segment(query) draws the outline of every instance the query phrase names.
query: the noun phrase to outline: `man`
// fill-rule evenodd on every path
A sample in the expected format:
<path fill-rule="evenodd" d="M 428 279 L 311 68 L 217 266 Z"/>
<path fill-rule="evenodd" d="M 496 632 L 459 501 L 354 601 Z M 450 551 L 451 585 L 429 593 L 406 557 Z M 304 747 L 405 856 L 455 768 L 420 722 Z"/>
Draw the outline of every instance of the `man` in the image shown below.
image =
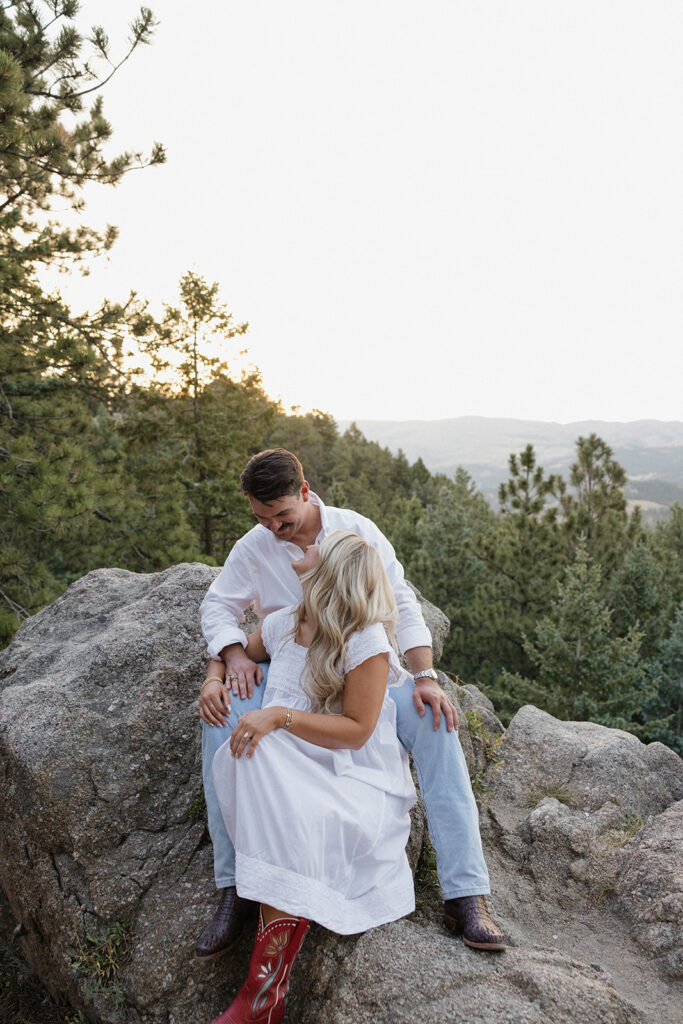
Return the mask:
<path fill-rule="evenodd" d="M 302 592 L 291 562 L 303 558 L 307 548 L 334 530 L 342 529 L 357 533 L 378 550 L 395 594 L 399 615 L 396 637 L 414 679 L 388 692 L 397 704 L 397 733 L 404 746 L 411 751 L 417 770 L 444 899 L 444 919 L 448 927 L 463 934 L 466 943 L 479 949 L 505 949 L 505 938 L 490 917 L 483 897 L 490 892 L 488 874 L 482 853 L 477 810 L 457 732 L 457 711 L 439 684 L 432 663 L 431 635 L 390 543 L 370 520 L 350 510 L 328 507 L 310 490 L 297 457 L 281 448 L 258 453 L 249 461 L 241 477 L 241 486 L 259 523 L 234 545 L 219 576 L 209 589 L 201 608 L 202 627 L 211 657 L 223 659 L 232 695 L 232 710 L 238 716 L 262 704 L 264 669 L 245 656 L 245 637 L 238 625 L 247 607 L 256 600 L 261 616 L 299 602 Z M 228 950 L 240 934 L 247 904 L 235 891 L 235 854 L 220 813 L 212 779 L 212 756 L 232 732 L 226 717 L 231 711 L 225 689 L 218 680 L 205 683 L 200 700 L 203 734 L 203 767 L 209 829 L 214 847 L 215 880 L 222 894 L 218 910 L 199 938 L 196 956 L 210 960 Z"/>

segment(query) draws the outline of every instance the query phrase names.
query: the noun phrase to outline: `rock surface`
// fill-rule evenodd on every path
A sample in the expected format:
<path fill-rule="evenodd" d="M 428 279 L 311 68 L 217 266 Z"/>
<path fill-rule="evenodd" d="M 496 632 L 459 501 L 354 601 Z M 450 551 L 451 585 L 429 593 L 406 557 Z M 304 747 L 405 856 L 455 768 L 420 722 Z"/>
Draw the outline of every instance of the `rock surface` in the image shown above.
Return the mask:
<path fill-rule="evenodd" d="M 566 1024 L 579 1021 L 594 1024 L 641 1024 L 645 1017 L 618 994 L 600 969 L 568 960 L 556 951 L 510 949 L 504 956 L 483 955 L 458 944 L 432 922 L 422 924 L 406 919 L 363 935 L 339 951 L 343 958 L 334 965 L 334 986 L 319 998 L 315 978 L 331 976 L 329 958 L 317 947 L 306 964 L 308 985 L 305 1002 L 297 993 L 290 1009 L 289 1020 L 307 1024 L 362 1024 L 385 1022 L 400 1024 L 493 1024 Z"/>
<path fill-rule="evenodd" d="M 570 803 L 594 811 L 609 803 L 619 807 L 622 813 L 640 817 L 663 810 L 674 800 L 683 798 L 683 778 L 680 758 L 669 748 L 660 743 L 642 744 L 633 734 L 588 722 L 562 722 L 532 706 L 525 706 L 517 713 L 506 732 L 501 756 L 505 759 L 506 771 L 501 774 L 498 789 L 501 796 L 516 804 L 529 805 L 554 789 L 565 792 Z"/>
<path fill-rule="evenodd" d="M 663 966 L 672 974 L 683 975 L 683 801 L 679 801 L 661 814 L 649 820 L 646 825 L 626 847 L 624 859 L 617 872 L 614 889 L 618 905 L 631 922 L 634 937 L 646 949 L 662 959 Z"/>
<path fill-rule="evenodd" d="M 108 1024 L 207 1021 L 227 1005 L 243 978 L 252 936 L 246 935 L 228 959 L 198 966 L 192 959 L 195 937 L 215 906 L 211 851 L 204 820 L 196 697 L 206 654 L 197 626 L 199 602 L 217 570 L 196 563 L 149 575 L 102 569 L 79 580 L 56 603 L 25 623 L 0 659 L 0 805 L 5 826 L 0 835 L 0 879 L 16 920 L 26 928 L 21 947 L 49 989 L 94 1020 Z M 346 940 L 313 928 L 293 978 L 288 1019 L 303 1024 L 379 1022 L 525 1022 L 613 1024 L 676 1018 L 676 998 L 669 975 L 680 971 L 681 906 L 680 850 L 683 773 L 680 758 L 658 743 L 645 746 L 628 734 L 584 723 L 560 723 L 534 708 L 522 708 L 505 733 L 489 701 L 474 687 L 458 688 L 443 678 L 461 704 L 461 739 L 477 795 L 482 799 L 482 830 L 496 895 L 492 903 L 515 944 L 502 956 L 487 956 L 468 949 L 441 929 L 439 898 L 425 857 L 418 873 L 418 909 L 411 918 Z M 427 604 L 424 612 L 438 642 L 446 636 L 447 619 Z M 411 839 L 413 861 L 422 846 L 424 818 L 418 804 Z"/>
<path fill-rule="evenodd" d="M 595 962 L 611 975 L 616 989 L 651 1019 L 682 1020 L 680 983 L 669 978 L 680 976 L 683 940 L 683 863 L 681 837 L 681 794 L 683 790 L 683 762 L 673 751 L 659 743 L 644 745 L 629 733 L 589 723 L 560 721 L 529 705 L 516 713 L 495 753 L 500 762 L 484 774 L 490 794 L 482 815 L 482 833 L 500 911 L 519 941 L 533 934 L 535 941 L 561 947 L 586 961 Z M 655 957 L 645 960 L 643 949 Z"/>

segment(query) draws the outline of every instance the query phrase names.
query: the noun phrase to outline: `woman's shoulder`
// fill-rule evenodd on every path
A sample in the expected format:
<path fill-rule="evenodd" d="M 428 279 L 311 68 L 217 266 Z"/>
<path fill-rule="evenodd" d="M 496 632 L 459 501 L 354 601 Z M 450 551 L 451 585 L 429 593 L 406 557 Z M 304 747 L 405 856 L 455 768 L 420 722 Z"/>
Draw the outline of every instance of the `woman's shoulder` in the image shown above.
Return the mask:
<path fill-rule="evenodd" d="M 272 658 L 273 651 L 272 648 L 281 641 L 292 628 L 294 620 L 294 614 L 296 610 L 296 606 L 286 606 L 285 608 L 279 609 L 268 614 L 264 619 L 261 626 L 262 638 L 265 646 Z"/>
<path fill-rule="evenodd" d="M 293 618 L 297 606 L 291 605 L 276 610 L 267 614 L 263 620 L 263 625 L 268 624 L 272 625 L 286 622 Z"/>
<path fill-rule="evenodd" d="M 360 630 L 356 630 L 349 638 L 350 642 L 353 638 L 355 643 L 357 638 L 361 639 L 380 638 L 385 638 L 389 644 L 387 633 L 383 622 L 374 622 Z"/>
<path fill-rule="evenodd" d="M 377 622 L 351 634 L 348 639 L 346 649 L 346 655 L 344 659 L 344 669 L 345 673 L 350 671 L 372 656 L 382 653 L 391 653 L 392 648 L 384 626 L 381 622 Z"/>

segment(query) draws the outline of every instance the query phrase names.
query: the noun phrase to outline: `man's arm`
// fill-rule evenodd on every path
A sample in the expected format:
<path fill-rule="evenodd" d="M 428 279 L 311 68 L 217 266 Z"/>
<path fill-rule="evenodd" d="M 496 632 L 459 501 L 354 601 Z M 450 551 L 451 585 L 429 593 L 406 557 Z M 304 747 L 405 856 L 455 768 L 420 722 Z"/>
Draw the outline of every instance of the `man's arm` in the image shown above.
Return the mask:
<path fill-rule="evenodd" d="M 376 525 L 364 517 L 362 523 L 362 529 L 356 530 L 366 541 L 374 546 L 380 555 L 388 579 L 394 593 L 399 617 L 396 632 L 396 638 L 400 649 L 404 654 L 413 648 L 424 647 L 431 649 L 432 639 L 415 594 L 406 582 L 403 568 L 396 556 L 393 546 Z M 420 666 L 424 668 L 431 667 L 431 662 Z"/>
<path fill-rule="evenodd" d="M 237 643 L 244 647 L 247 639 L 238 624 L 242 619 L 245 611 L 257 596 L 247 559 L 238 541 L 229 554 L 221 571 L 209 588 L 200 607 L 201 627 L 208 646 L 208 652 L 211 657 L 217 658 L 224 647 Z"/>
<path fill-rule="evenodd" d="M 433 668 L 432 639 L 415 594 L 406 582 L 403 568 L 396 556 L 393 546 L 375 524 L 366 519 L 371 534 L 363 537 L 378 550 L 395 596 L 399 617 L 396 633 L 397 641 L 412 674 Z M 442 712 L 449 732 L 459 725 L 455 706 L 436 680 L 425 676 L 415 681 L 413 701 L 418 712 L 423 717 L 425 713 L 425 703 L 432 707 L 434 728 L 438 730 Z"/>
<path fill-rule="evenodd" d="M 248 560 L 242 546 L 239 541 L 231 551 L 220 573 L 209 589 L 200 608 L 201 624 L 211 657 L 222 659 L 226 665 L 229 685 L 234 695 L 253 696 L 254 681 L 259 685 L 264 675 L 259 666 L 249 658 L 245 650 L 246 638 L 238 624 L 242 619 L 245 611 L 257 596 Z"/>

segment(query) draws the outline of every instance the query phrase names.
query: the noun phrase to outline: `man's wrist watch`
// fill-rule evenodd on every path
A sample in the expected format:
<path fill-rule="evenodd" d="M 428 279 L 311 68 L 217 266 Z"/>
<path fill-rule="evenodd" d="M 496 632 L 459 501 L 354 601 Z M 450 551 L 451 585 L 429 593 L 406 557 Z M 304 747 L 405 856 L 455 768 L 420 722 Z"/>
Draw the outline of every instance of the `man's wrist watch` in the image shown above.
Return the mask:
<path fill-rule="evenodd" d="M 436 671 L 432 668 L 428 668 L 420 671 L 414 674 L 413 678 L 415 682 L 416 681 L 421 678 L 429 678 L 435 681 L 439 679 Z"/>

